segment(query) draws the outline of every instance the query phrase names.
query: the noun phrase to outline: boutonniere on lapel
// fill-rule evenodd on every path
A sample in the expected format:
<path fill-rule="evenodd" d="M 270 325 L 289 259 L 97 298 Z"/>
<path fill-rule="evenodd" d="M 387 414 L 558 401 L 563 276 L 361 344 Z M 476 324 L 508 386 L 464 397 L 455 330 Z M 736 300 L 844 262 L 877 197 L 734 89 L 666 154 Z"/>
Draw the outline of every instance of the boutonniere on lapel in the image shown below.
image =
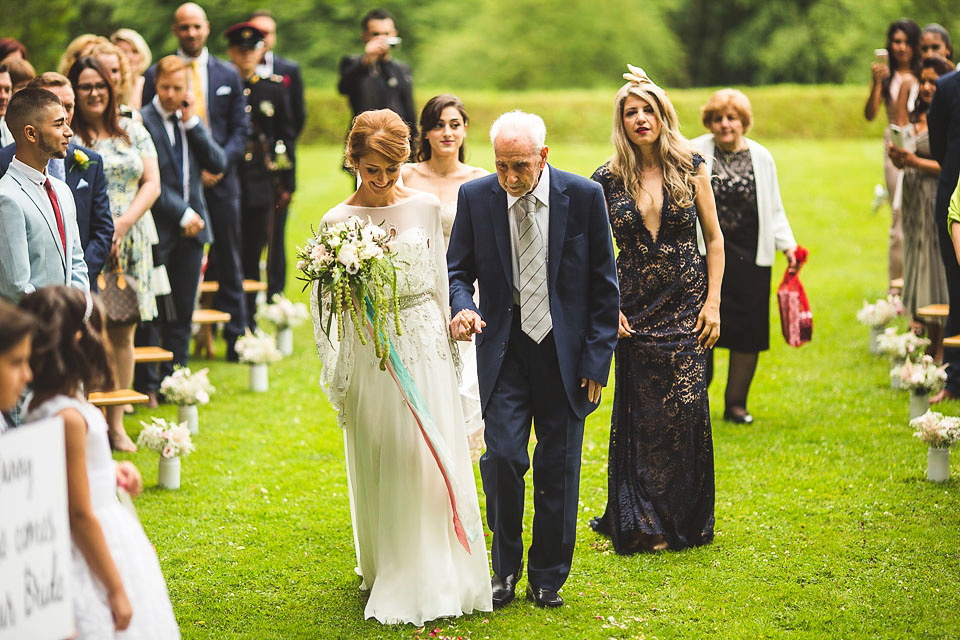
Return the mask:
<path fill-rule="evenodd" d="M 275 112 L 275 108 L 272 102 L 268 100 L 260 101 L 259 109 L 266 117 L 270 118 L 274 116 Z"/>
<path fill-rule="evenodd" d="M 73 156 L 74 167 L 78 167 L 80 170 L 85 171 L 94 163 L 85 152 L 80 149 L 74 149 Z"/>

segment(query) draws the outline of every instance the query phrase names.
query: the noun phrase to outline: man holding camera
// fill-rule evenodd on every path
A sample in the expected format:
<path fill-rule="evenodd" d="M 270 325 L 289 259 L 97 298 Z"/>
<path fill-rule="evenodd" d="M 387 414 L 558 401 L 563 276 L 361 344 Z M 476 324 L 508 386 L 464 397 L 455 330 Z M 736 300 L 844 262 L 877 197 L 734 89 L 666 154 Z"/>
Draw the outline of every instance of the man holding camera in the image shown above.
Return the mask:
<path fill-rule="evenodd" d="M 373 9 L 364 16 L 362 23 L 365 51 L 361 56 L 343 56 L 339 66 L 340 71 L 339 92 L 348 97 L 354 116 L 364 111 L 385 108 L 393 110 L 407 123 L 411 131 L 411 149 L 417 137 L 417 117 L 413 100 L 413 79 L 410 67 L 391 58 L 392 49 L 400 43 L 393 17 L 384 9 Z"/>

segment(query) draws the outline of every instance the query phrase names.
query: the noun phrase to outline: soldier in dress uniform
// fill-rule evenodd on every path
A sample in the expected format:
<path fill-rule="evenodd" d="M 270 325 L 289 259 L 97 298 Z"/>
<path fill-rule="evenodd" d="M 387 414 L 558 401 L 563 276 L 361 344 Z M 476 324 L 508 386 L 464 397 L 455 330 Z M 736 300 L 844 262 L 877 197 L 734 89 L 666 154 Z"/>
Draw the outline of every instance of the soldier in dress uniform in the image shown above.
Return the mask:
<path fill-rule="evenodd" d="M 262 78 L 254 71 L 263 54 L 264 32 L 248 21 L 231 26 L 225 33 L 228 43 L 227 54 L 244 80 L 245 108 L 252 124 L 246 150 L 239 167 L 241 183 L 241 262 L 245 279 L 260 280 L 260 265 L 263 252 L 268 245 L 273 232 L 275 211 L 288 205 L 294 186 L 294 173 L 287 150 L 287 141 L 292 141 L 296 134 L 295 122 L 289 100 L 289 92 L 285 90 L 282 76 L 276 74 Z M 248 326 L 254 329 L 255 295 L 251 294 L 247 298 Z"/>

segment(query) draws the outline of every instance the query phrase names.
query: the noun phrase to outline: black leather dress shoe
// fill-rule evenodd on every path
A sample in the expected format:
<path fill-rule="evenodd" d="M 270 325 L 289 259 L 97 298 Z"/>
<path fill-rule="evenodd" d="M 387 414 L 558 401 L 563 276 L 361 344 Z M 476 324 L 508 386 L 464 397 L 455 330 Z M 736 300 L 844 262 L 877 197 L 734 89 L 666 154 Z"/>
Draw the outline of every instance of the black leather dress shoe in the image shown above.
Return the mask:
<path fill-rule="evenodd" d="M 514 599 L 517 582 L 522 574 L 522 566 L 514 573 L 501 578 L 501 577 L 495 574 L 491 580 L 492 592 L 492 600 L 494 608 L 499 608 L 508 604 Z"/>
<path fill-rule="evenodd" d="M 747 411 L 744 409 L 740 411 L 736 411 L 731 409 L 726 409 L 723 416 L 723 420 L 739 424 L 752 424 L 754 420 L 753 416 Z"/>
<path fill-rule="evenodd" d="M 528 600 L 532 600 L 537 606 L 554 608 L 562 606 L 564 603 L 562 597 L 555 591 L 533 585 L 528 583 L 526 592 Z"/>

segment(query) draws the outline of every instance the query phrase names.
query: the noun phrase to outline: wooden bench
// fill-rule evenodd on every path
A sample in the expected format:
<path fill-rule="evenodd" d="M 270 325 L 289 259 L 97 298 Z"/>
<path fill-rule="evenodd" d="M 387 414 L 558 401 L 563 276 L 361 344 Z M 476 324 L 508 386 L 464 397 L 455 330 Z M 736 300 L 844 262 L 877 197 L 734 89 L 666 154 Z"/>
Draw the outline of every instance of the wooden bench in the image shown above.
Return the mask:
<path fill-rule="evenodd" d="M 248 280 L 243 280 L 242 286 L 245 293 L 255 293 L 267 290 L 267 283 L 259 281 L 246 279 Z M 217 281 L 202 281 L 199 286 L 199 294 L 209 294 L 216 293 L 219 289 L 219 285 Z"/>
<path fill-rule="evenodd" d="M 930 304 L 917 309 L 916 316 L 923 318 L 947 318 L 949 314 L 949 304 Z"/>
<path fill-rule="evenodd" d="M 942 346 L 945 348 L 960 348 L 960 335 L 954 335 L 956 336 L 945 337 L 942 342 Z"/>
<path fill-rule="evenodd" d="M 95 406 L 102 408 L 109 406 L 114 406 L 130 404 L 145 404 L 149 400 L 148 396 L 133 390 L 125 389 L 127 390 L 120 390 L 101 392 L 93 392 L 89 394 L 89 401 Z"/>
<path fill-rule="evenodd" d="M 205 357 L 208 359 L 215 357 L 211 325 L 216 324 L 229 322 L 231 317 L 229 313 L 212 309 L 201 309 L 194 309 L 192 320 L 193 324 L 200 324 L 200 329 L 195 337 L 194 346 L 194 355 L 198 357 L 205 353 Z"/>
<path fill-rule="evenodd" d="M 134 363 L 144 363 L 167 362 L 173 360 L 173 353 L 160 347 L 148 346 L 144 347 L 134 347 Z"/>
<path fill-rule="evenodd" d="M 904 285 L 904 278 L 895 278 L 890 280 L 889 285 L 890 289 L 902 290 Z"/>

